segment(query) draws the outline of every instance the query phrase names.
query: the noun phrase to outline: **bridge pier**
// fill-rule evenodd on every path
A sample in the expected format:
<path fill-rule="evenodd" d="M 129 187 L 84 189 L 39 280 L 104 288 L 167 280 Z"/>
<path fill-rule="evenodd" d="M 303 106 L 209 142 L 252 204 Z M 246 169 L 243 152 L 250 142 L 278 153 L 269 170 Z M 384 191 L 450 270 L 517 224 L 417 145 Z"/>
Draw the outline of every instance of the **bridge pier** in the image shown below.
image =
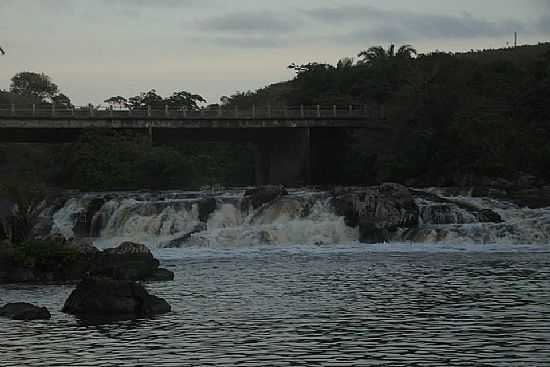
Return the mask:
<path fill-rule="evenodd" d="M 291 129 L 270 130 L 268 135 L 264 135 L 256 144 L 256 185 L 277 185 L 294 186 L 307 185 L 311 183 L 311 155 L 310 128 L 289 128 Z"/>

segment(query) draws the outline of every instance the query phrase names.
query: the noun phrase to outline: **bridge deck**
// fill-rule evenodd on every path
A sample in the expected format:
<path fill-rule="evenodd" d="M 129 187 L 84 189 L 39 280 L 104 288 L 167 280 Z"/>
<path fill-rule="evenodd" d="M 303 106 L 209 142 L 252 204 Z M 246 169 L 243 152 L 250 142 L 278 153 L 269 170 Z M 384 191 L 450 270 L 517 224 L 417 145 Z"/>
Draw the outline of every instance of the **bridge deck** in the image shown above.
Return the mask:
<path fill-rule="evenodd" d="M 60 118 L 6 118 L 0 117 L 0 129 L 85 129 L 90 128 L 131 129 L 207 129 L 226 128 L 230 129 L 271 128 L 352 128 L 387 129 L 388 125 L 384 119 L 375 120 L 362 118 L 290 118 L 284 119 L 278 118 L 234 119 L 214 118 L 194 119 L 178 119 L 174 118 L 158 119 L 146 119 L 128 118 L 106 119 L 90 118 L 86 119 Z"/>

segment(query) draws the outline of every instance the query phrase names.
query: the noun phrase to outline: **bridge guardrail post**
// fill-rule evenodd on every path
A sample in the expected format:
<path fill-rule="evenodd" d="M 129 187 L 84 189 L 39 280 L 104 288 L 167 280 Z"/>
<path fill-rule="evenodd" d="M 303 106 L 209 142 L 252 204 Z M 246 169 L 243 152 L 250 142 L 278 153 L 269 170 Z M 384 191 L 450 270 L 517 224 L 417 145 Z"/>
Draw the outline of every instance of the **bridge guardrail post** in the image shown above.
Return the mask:
<path fill-rule="evenodd" d="M 90 118 L 93 118 L 94 116 L 94 109 L 93 105 L 90 104 L 89 107 L 89 114 Z"/>
<path fill-rule="evenodd" d="M 33 103 L 32 106 L 32 116 L 33 118 L 36 117 L 36 104 Z"/>
<path fill-rule="evenodd" d="M 256 117 L 256 105 L 253 105 L 252 108 L 252 119 L 255 119 Z"/>
<path fill-rule="evenodd" d="M 167 119 L 169 116 L 169 107 L 170 106 L 166 105 L 164 107 L 164 114 Z"/>
<path fill-rule="evenodd" d="M 149 105 L 147 105 L 147 117 L 150 118 L 151 116 L 151 106 Z"/>
<path fill-rule="evenodd" d="M 51 116 L 54 117 L 55 117 L 56 113 L 56 109 L 55 104 L 56 103 L 52 102 L 51 107 Z"/>
<path fill-rule="evenodd" d="M 349 105 L 348 110 L 349 115 L 351 116 L 353 113 L 353 105 Z"/>
<path fill-rule="evenodd" d="M 300 105 L 300 117 L 303 118 L 305 117 L 304 106 L 305 105 Z"/>
<path fill-rule="evenodd" d="M 223 110 L 221 105 L 218 105 L 218 117 L 222 117 L 223 113 Z"/>
<path fill-rule="evenodd" d="M 10 105 L 10 110 L 11 116 L 15 116 L 16 114 L 16 110 L 15 105 L 16 104 L 12 103 Z"/>
<path fill-rule="evenodd" d="M 109 116 L 112 120 L 113 118 L 113 106 L 110 106 L 109 109 Z"/>
<path fill-rule="evenodd" d="M 71 111 L 70 110 L 71 114 L 71 117 L 74 118 L 76 114 L 75 109 L 74 105 L 73 107 L 72 105 L 70 109 Z"/>
<path fill-rule="evenodd" d="M 321 116 L 321 107 L 322 106 L 318 105 L 316 107 L 317 118 L 320 118 Z"/>
<path fill-rule="evenodd" d="M 333 117 L 337 117 L 337 106 L 335 105 L 332 106 L 333 113 Z"/>

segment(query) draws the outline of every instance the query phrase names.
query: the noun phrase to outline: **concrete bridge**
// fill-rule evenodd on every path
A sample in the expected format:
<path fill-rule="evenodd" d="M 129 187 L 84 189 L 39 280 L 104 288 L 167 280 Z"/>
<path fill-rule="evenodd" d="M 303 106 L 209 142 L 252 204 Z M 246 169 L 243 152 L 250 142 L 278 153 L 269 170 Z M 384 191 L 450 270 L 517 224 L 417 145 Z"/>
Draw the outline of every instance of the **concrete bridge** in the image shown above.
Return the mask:
<path fill-rule="evenodd" d="M 66 108 L 53 105 L 39 106 L 0 106 L 0 143 L 64 143 L 76 141 L 82 132 L 92 129 L 140 132 L 149 136 L 153 144 L 174 144 L 186 142 L 226 142 L 251 143 L 256 146 L 256 180 L 258 185 L 269 184 L 297 185 L 310 183 L 312 166 L 311 154 L 312 146 L 324 140 L 329 140 L 344 129 L 388 130 L 383 109 L 378 107 L 356 106 L 339 107 L 335 106 L 261 107 L 253 106 L 247 109 L 214 107 L 191 111 L 167 106 L 117 110 L 112 108 L 100 109 L 90 107 Z"/>

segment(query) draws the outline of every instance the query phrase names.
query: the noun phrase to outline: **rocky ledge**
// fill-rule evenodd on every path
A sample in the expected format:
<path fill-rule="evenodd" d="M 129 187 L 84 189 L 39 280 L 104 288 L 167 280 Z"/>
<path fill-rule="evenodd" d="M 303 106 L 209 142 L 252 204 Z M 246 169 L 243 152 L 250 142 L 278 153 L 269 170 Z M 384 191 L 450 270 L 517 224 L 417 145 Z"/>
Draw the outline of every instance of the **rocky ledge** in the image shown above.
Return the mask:
<path fill-rule="evenodd" d="M 51 318 L 51 314 L 46 307 L 40 307 L 27 303 L 10 303 L 0 308 L 0 317 L 4 317 L 9 318 L 15 320 L 23 320 L 27 321 L 36 320 L 47 320 Z"/>
<path fill-rule="evenodd" d="M 364 243 L 377 243 L 390 241 L 392 236 L 398 229 L 416 227 L 419 222 L 419 210 L 408 188 L 397 184 L 388 183 L 379 186 L 356 189 L 347 188 L 334 190 L 332 203 L 337 213 L 345 218 L 347 225 L 351 227 L 359 227 L 360 241 Z"/>
<path fill-rule="evenodd" d="M 467 218 L 455 218 L 456 209 L 462 210 L 466 216 L 480 223 L 501 223 L 502 219 L 499 214 L 491 210 L 478 208 L 460 202 L 442 198 L 430 193 L 415 190 L 411 190 L 404 186 L 392 183 L 387 183 L 379 186 L 358 188 L 347 188 L 335 189 L 333 193 L 332 202 L 337 214 L 343 216 L 348 226 L 359 229 L 359 241 L 370 244 L 393 241 L 402 230 L 414 232 L 418 228 L 420 223 L 449 224 L 467 223 Z M 424 200 L 428 200 L 438 204 L 427 207 L 419 207 L 418 203 Z"/>
<path fill-rule="evenodd" d="M 0 244 L 0 283 L 75 282 L 90 276 L 100 276 L 118 280 L 141 281 L 169 281 L 174 279 L 173 272 L 159 267 L 160 263 L 145 245 L 128 242 L 123 243 L 116 248 L 101 251 L 85 241 L 67 241 L 59 237 L 54 237 L 41 241 L 31 241 L 17 246 L 6 243 Z"/>
<path fill-rule="evenodd" d="M 164 299 L 151 295 L 147 291 L 141 284 L 130 281 L 126 281 L 114 280 L 106 278 L 92 278 L 82 281 L 72 293 L 66 301 L 62 311 L 66 313 L 76 315 L 82 317 L 103 317 L 106 315 L 114 319 L 118 318 L 123 319 L 141 317 L 148 317 L 171 312 L 171 307 Z"/>

